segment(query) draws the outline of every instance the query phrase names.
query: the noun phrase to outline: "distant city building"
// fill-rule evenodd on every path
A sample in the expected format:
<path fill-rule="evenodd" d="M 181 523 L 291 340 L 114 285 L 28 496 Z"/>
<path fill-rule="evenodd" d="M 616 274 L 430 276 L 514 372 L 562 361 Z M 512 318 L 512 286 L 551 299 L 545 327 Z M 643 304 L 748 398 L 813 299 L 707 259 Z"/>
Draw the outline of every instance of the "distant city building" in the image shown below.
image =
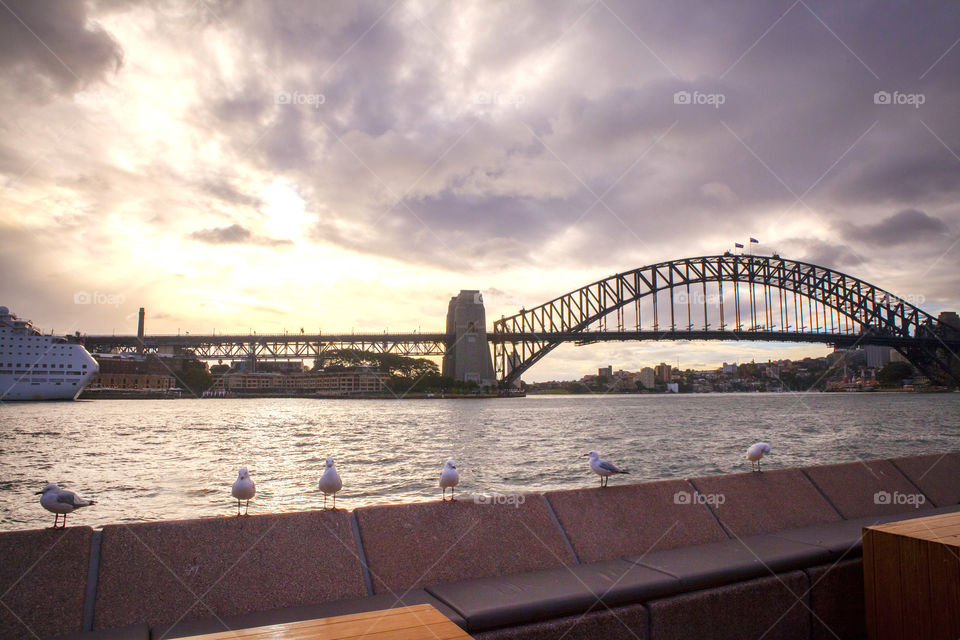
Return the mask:
<path fill-rule="evenodd" d="M 721 369 L 722 373 L 727 374 L 737 374 L 737 363 L 729 363 L 724 362 Z"/>
<path fill-rule="evenodd" d="M 679 384 L 677 383 L 667 383 L 666 388 L 667 393 L 679 393 Z"/>
<path fill-rule="evenodd" d="M 661 363 L 654 368 L 656 383 L 669 383 L 672 379 L 672 370 L 670 365 L 663 363 Z"/>
<path fill-rule="evenodd" d="M 656 381 L 654 369 L 649 367 L 644 367 L 639 374 L 639 380 L 645 389 L 654 389 Z"/>
<path fill-rule="evenodd" d="M 879 368 L 884 366 L 890 362 L 892 348 L 883 346 L 868 345 L 861 348 L 866 357 L 866 366 L 870 368 Z"/>
<path fill-rule="evenodd" d="M 598 376 L 602 377 L 606 376 L 608 378 L 612 377 L 613 373 L 612 366 L 605 367 L 600 367 L 598 370 Z"/>
<path fill-rule="evenodd" d="M 224 391 L 231 394 L 264 393 L 300 394 L 342 396 L 384 391 L 383 376 L 380 372 L 363 367 L 350 367 L 318 372 L 304 372 L 289 374 L 270 372 L 249 373 L 241 371 L 227 374 L 217 379 L 212 392 Z"/>
<path fill-rule="evenodd" d="M 93 389 L 124 389 L 147 390 L 167 390 L 178 386 L 176 378 L 170 375 L 131 373 L 99 373 L 93 380 L 88 388 Z"/>

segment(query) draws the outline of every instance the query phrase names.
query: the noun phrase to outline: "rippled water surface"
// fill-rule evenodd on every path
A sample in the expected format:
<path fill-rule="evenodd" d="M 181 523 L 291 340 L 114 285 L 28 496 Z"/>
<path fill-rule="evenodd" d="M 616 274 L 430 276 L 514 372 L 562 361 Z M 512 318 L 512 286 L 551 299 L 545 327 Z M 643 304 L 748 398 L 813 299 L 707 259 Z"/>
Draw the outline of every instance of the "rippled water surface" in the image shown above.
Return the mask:
<path fill-rule="evenodd" d="M 448 457 L 456 458 L 461 475 L 460 493 L 526 491 L 592 486 L 597 483 L 581 455 L 591 449 L 632 471 L 631 482 L 749 470 L 743 451 L 755 440 L 768 440 L 774 449 L 764 463 L 774 468 L 960 449 L 960 394 L 764 394 L 653 396 L 560 396 L 478 400 L 368 400 L 266 399 L 105 400 L 56 403 L 11 403 L 0 405 L 0 530 L 51 526 L 53 517 L 40 507 L 36 490 L 51 481 L 99 502 L 71 516 L 69 523 L 96 526 L 116 522 L 235 514 L 229 488 L 242 464 L 254 472 L 258 492 L 250 513 L 279 512 L 316 508 L 323 499 L 316 487 L 326 455 L 334 456 L 345 485 L 337 504 L 348 509 L 367 504 L 438 499 L 439 469 Z"/>

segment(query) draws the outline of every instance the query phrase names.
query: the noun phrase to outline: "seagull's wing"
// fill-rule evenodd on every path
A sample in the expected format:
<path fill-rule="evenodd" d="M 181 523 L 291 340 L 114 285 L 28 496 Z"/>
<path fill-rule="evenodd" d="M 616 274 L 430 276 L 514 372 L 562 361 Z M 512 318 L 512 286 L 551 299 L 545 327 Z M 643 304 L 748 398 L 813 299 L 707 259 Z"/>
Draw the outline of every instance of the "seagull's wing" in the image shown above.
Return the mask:
<path fill-rule="evenodd" d="M 79 507 L 91 505 L 92 502 L 80 498 L 73 492 L 65 490 L 61 490 L 58 495 L 57 502 L 68 504 L 74 507 Z"/>
<path fill-rule="evenodd" d="M 613 473 L 621 473 L 621 470 L 615 465 L 605 460 L 601 460 L 597 463 L 599 467 L 604 470 Z"/>

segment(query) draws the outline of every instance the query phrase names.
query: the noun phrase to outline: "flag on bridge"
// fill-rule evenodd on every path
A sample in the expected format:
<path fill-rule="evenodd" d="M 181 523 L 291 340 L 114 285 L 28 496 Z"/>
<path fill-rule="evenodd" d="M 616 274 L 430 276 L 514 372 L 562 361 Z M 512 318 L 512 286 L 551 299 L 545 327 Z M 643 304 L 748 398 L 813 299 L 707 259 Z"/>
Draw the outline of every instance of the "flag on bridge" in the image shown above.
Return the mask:
<path fill-rule="evenodd" d="M 735 248 L 744 248 L 744 245 L 740 243 L 735 243 Z"/>
<path fill-rule="evenodd" d="M 755 238 L 751 237 L 749 240 L 750 243 L 760 243 L 758 242 L 760 241 Z"/>

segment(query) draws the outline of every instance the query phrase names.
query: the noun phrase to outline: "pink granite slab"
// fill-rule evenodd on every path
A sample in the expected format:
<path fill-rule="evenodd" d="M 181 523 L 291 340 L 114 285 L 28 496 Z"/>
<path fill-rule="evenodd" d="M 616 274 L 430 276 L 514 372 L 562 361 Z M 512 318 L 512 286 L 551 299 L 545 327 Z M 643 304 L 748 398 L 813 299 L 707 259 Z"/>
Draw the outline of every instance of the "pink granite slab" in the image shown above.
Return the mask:
<path fill-rule="evenodd" d="M 92 529 L 84 525 L 55 530 L 51 529 L 5 532 L 0 535 L 0 638 L 33 638 L 77 632 L 82 628 L 86 584 L 88 576 Z"/>
<path fill-rule="evenodd" d="M 95 629 L 113 628 L 137 622 L 158 624 L 236 614 L 364 596 L 366 591 L 348 512 L 339 510 L 239 517 L 230 517 L 104 526 L 94 624 Z"/>
<path fill-rule="evenodd" d="M 895 466 L 902 472 L 938 507 L 960 504 L 960 452 L 954 451 L 943 453 L 931 454 L 897 458 L 892 460 Z"/>
<path fill-rule="evenodd" d="M 769 533 L 783 529 L 799 527 L 840 520 L 840 516 L 829 504 L 805 475 L 798 469 L 781 469 L 768 471 L 741 473 L 697 478 L 690 480 L 701 494 L 712 498 L 714 504 L 713 511 L 727 530 L 737 537 Z"/>
<path fill-rule="evenodd" d="M 867 638 L 865 615 L 864 575 L 862 559 L 858 558 L 853 560 L 847 560 L 831 565 L 815 567 L 806 570 L 811 585 L 809 594 L 812 617 L 811 640 L 834 640 L 838 638 Z"/>
<path fill-rule="evenodd" d="M 696 495 L 692 486 L 685 480 L 669 480 L 648 483 L 550 492 L 546 495 L 581 562 L 594 562 L 628 556 L 642 555 L 651 551 L 718 541 L 728 538 L 705 504 Z"/>
<path fill-rule="evenodd" d="M 804 470 L 815 484 L 846 519 L 875 515 L 886 515 L 933 508 L 930 502 L 889 460 L 872 460 L 868 461 L 858 461 L 827 466 L 809 467 Z"/>
<path fill-rule="evenodd" d="M 803 572 L 798 571 L 676 596 L 648 603 L 650 622 L 649 640 L 686 640 L 694 638 L 709 638 L 717 640 L 740 640 L 748 638 L 762 638 L 766 640 L 792 640 L 809 637 L 810 617 L 805 594 L 808 582 Z"/>
<path fill-rule="evenodd" d="M 416 588 L 433 584 L 559 567 L 574 561 L 547 507 L 542 495 L 524 495 L 522 504 L 478 504 L 469 499 L 368 507 L 355 510 L 375 592 L 380 593 Z"/>

